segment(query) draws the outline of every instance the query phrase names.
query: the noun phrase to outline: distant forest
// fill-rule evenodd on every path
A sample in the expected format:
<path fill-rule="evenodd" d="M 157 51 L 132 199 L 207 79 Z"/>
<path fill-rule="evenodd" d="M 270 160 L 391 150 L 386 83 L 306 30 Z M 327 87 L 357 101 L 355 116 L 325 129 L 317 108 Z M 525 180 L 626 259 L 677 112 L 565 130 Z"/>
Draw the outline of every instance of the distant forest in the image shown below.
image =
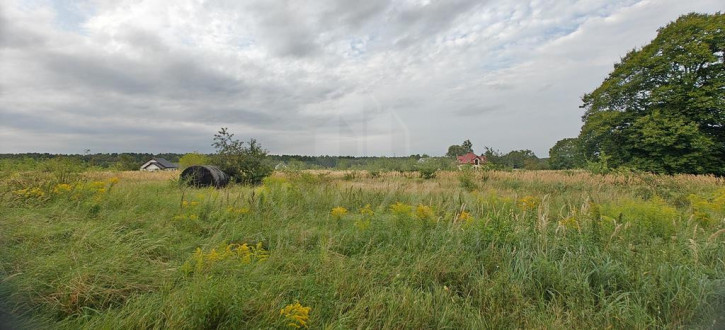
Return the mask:
<path fill-rule="evenodd" d="M 424 164 L 435 166 L 440 169 L 455 169 L 455 157 L 430 157 L 426 155 L 414 154 L 409 156 L 399 157 L 370 157 L 334 156 L 276 155 L 269 155 L 265 158 L 269 165 L 282 169 L 298 170 L 307 169 L 373 170 L 388 171 L 416 171 Z M 37 169 L 43 162 L 51 159 L 60 158 L 71 160 L 84 167 L 92 168 L 122 170 L 138 170 L 142 164 L 153 158 L 163 158 L 171 162 L 177 163 L 184 154 L 174 153 L 115 153 L 77 154 L 23 153 L 19 154 L 0 154 L 0 170 L 7 169 L 25 169 L 30 170 Z M 537 157 L 530 150 L 513 151 L 505 155 L 488 149 L 486 153 L 489 160 L 489 167 L 499 169 L 548 169 L 548 159 L 541 159 Z"/>

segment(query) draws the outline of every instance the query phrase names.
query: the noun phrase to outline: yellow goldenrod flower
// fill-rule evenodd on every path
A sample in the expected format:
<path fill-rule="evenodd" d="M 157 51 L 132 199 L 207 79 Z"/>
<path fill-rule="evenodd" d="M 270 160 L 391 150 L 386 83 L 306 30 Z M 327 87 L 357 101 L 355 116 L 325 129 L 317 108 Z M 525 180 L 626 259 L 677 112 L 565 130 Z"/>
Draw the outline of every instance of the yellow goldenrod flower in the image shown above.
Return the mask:
<path fill-rule="evenodd" d="M 217 261 L 222 260 L 222 256 L 215 250 L 217 249 L 213 249 L 206 256 L 208 261 L 212 262 L 212 263 Z"/>
<path fill-rule="evenodd" d="M 54 187 L 53 192 L 56 194 L 60 194 L 71 191 L 72 190 L 72 186 L 68 184 L 58 184 Z"/>
<path fill-rule="evenodd" d="M 35 187 L 36 188 L 27 188 L 19 190 L 13 191 L 13 193 L 21 197 L 28 198 L 41 198 L 45 196 L 45 192 L 39 188 Z"/>
<path fill-rule="evenodd" d="M 559 221 L 559 225 L 565 227 L 569 229 L 580 229 L 579 223 L 578 222 L 575 217 L 571 216 L 566 218 Z"/>
<path fill-rule="evenodd" d="M 286 306 L 280 310 L 280 315 L 284 317 L 288 322 L 288 326 L 296 328 L 306 328 L 309 326 L 307 324 L 309 320 L 309 314 L 311 310 L 311 307 L 305 307 L 301 305 L 297 300 L 294 304 L 290 304 Z"/>
<path fill-rule="evenodd" d="M 242 264 L 250 264 L 254 262 L 261 262 L 265 260 L 269 257 L 269 253 L 265 250 L 261 242 L 251 246 L 246 243 L 240 244 L 223 244 L 207 253 L 204 253 L 201 248 L 197 248 L 191 259 L 186 262 L 181 268 L 188 274 L 195 273 L 200 273 L 208 269 L 218 262 L 230 260 L 237 260 Z"/>
<path fill-rule="evenodd" d="M 526 196 L 520 199 L 519 199 L 517 204 L 523 211 L 530 210 L 536 209 L 540 202 L 540 200 L 539 199 L 533 196 Z"/>
<path fill-rule="evenodd" d="M 374 215 L 374 211 L 371 208 L 370 204 L 366 204 L 363 208 L 360 209 L 359 213 L 363 215 L 363 216 L 370 217 Z"/>
<path fill-rule="evenodd" d="M 342 207 L 336 207 L 332 209 L 330 213 L 333 218 L 338 219 L 342 218 L 342 217 L 348 213 L 348 211 L 346 208 Z"/>
<path fill-rule="evenodd" d="M 458 217 L 458 220 L 468 223 L 472 222 L 473 221 L 473 217 L 469 212 L 465 211 L 461 211 L 461 212 Z"/>
<path fill-rule="evenodd" d="M 262 242 L 258 242 L 255 249 L 255 257 L 256 257 L 258 261 L 263 261 L 267 259 L 268 259 L 269 255 L 268 251 L 266 251 L 263 247 L 263 246 Z"/>
<path fill-rule="evenodd" d="M 113 177 L 108 180 L 108 182 L 112 185 L 114 185 L 118 183 L 119 182 L 119 178 L 117 177 Z"/>
<path fill-rule="evenodd" d="M 359 219 L 354 222 L 354 226 L 360 230 L 365 230 L 369 228 L 371 224 L 371 220 L 369 218 L 365 218 L 363 219 Z"/>
<path fill-rule="evenodd" d="M 416 210 L 415 214 L 418 219 L 423 220 L 432 220 L 435 216 L 433 209 L 429 206 L 428 206 L 420 204 L 416 207 Z"/>
<path fill-rule="evenodd" d="M 411 206 L 400 202 L 396 202 L 396 203 L 390 206 L 390 210 L 391 210 L 393 214 L 400 216 L 406 216 L 411 214 L 412 208 Z"/>
<path fill-rule="evenodd" d="M 105 187 L 106 183 L 102 181 L 95 181 L 91 183 L 91 187 L 95 189 L 102 188 L 100 187 Z"/>

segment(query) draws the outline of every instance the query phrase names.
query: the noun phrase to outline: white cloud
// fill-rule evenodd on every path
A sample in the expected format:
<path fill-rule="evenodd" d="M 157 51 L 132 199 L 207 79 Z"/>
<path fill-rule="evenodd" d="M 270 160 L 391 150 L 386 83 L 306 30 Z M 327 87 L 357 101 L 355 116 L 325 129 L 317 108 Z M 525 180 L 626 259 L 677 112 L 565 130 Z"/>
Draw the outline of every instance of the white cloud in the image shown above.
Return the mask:
<path fill-rule="evenodd" d="M 657 28 L 690 11 L 713 12 L 721 7 L 717 1 L 503 1 L 354 1 L 276 2 L 131 1 L 27 2 L 2 0 L 0 14 L 0 152 L 81 152 L 85 149 L 101 152 L 144 151 L 161 152 L 209 151 L 212 134 L 223 125 L 242 138 L 255 137 L 274 153 L 354 154 L 382 155 L 416 153 L 443 154 L 449 145 L 470 138 L 480 151 L 484 145 L 504 150 L 528 148 L 543 156 L 558 139 L 577 135 L 580 125 L 579 96 L 597 87 L 617 60 L 631 49 L 645 44 L 655 36 Z"/>

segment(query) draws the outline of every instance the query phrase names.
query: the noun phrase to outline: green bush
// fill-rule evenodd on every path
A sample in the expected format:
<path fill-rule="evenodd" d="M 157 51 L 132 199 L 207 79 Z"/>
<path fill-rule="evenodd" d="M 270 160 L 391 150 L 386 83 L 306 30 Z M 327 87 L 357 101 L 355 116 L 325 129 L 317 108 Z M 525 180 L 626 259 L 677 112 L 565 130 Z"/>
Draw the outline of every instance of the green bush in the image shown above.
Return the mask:
<path fill-rule="evenodd" d="M 468 191 L 472 191 L 478 188 L 474 180 L 474 175 L 472 170 L 470 169 L 463 169 L 458 176 L 458 180 L 461 187 Z"/>
<path fill-rule="evenodd" d="M 250 139 L 248 143 L 233 139 L 233 134 L 229 133 L 226 128 L 222 128 L 214 137 L 214 143 L 211 145 L 216 148 L 217 152 L 213 157 L 213 161 L 215 165 L 219 166 L 221 170 L 230 175 L 233 181 L 244 184 L 251 184 L 255 185 L 261 183 L 264 178 L 268 176 L 273 172 L 273 168 L 266 160 L 267 153 L 255 139 Z"/>

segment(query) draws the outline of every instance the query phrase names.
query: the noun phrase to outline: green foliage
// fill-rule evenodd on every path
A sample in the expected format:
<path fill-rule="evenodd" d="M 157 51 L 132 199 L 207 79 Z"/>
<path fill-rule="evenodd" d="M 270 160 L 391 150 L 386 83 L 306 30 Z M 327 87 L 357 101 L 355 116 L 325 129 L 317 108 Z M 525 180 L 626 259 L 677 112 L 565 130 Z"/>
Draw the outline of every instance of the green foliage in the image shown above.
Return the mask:
<path fill-rule="evenodd" d="M 55 179 L 55 183 L 71 183 L 77 181 L 81 172 L 85 170 L 86 166 L 79 160 L 71 157 L 57 157 L 42 163 L 41 166 L 42 171 L 52 174 Z"/>
<path fill-rule="evenodd" d="M 427 166 L 423 166 L 419 168 L 419 174 L 421 178 L 426 179 L 430 179 L 435 178 L 436 174 L 436 172 L 439 170 L 435 167 Z"/>
<path fill-rule="evenodd" d="M 179 165 L 180 169 L 184 169 L 191 166 L 196 165 L 205 165 L 209 163 L 209 160 L 207 156 L 203 154 L 196 152 L 188 153 L 183 156 L 179 159 Z"/>
<path fill-rule="evenodd" d="M 586 109 L 582 130 L 579 136 L 581 150 L 588 159 L 595 160 L 602 151 L 611 157 L 610 165 L 614 167 L 625 165 L 642 170 L 660 173 L 704 173 L 725 174 L 725 99 L 721 96 L 725 85 L 725 64 L 723 50 L 725 46 L 725 14 L 711 14 L 688 14 L 658 30 L 658 35 L 652 42 L 641 49 L 629 52 L 596 90 L 584 96 L 582 107 Z"/>
<path fill-rule="evenodd" d="M 260 184 L 262 180 L 273 172 L 273 168 L 266 160 L 267 153 L 255 139 L 251 139 L 247 143 L 234 139 L 232 134 L 228 132 L 226 128 L 222 128 L 218 133 L 214 135 L 214 141 L 212 145 L 217 152 L 212 158 L 213 162 L 223 171 L 228 174 L 236 182 L 246 184 Z"/>
<path fill-rule="evenodd" d="M 609 165 L 609 159 L 612 157 L 607 155 L 603 152 L 598 156 L 597 161 L 586 161 L 586 170 L 593 174 L 598 174 L 602 175 L 607 174 L 611 172 L 611 168 Z"/>
<path fill-rule="evenodd" d="M 439 162 L 434 159 L 430 158 L 426 158 L 422 163 L 417 164 L 417 167 L 420 177 L 424 179 L 431 179 L 436 177 L 436 173 L 439 169 Z"/>
<path fill-rule="evenodd" d="M 460 171 L 458 175 L 459 186 L 470 192 L 478 188 L 477 184 L 475 183 L 475 179 L 474 175 L 473 170 L 469 169 L 465 169 L 461 171 Z"/>
<path fill-rule="evenodd" d="M 502 165 L 510 168 L 519 169 L 537 169 L 539 161 L 538 157 L 530 150 L 513 150 L 497 159 L 498 163 Z"/>
<path fill-rule="evenodd" d="M 138 170 L 142 163 L 137 162 L 133 157 L 127 154 L 121 154 L 118 161 L 115 166 L 116 169 L 122 171 L 127 171 Z"/>
<path fill-rule="evenodd" d="M 575 138 L 566 138 L 557 142 L 549 151 L 549 162 L 551 169 L 568 169 L 579 168 L 584 165 L 584 158 L 580 150 L 579 144 L 579 140 Z"/>
<path fill-rule="evenodd" d="M 473 152 L 472 144 L 470 140 L 466 140 L 460 145 L 450 145 L 446 154 L 446 157 L 455 157 L 459 156 L 464 155 L 470 152 Z"/>

